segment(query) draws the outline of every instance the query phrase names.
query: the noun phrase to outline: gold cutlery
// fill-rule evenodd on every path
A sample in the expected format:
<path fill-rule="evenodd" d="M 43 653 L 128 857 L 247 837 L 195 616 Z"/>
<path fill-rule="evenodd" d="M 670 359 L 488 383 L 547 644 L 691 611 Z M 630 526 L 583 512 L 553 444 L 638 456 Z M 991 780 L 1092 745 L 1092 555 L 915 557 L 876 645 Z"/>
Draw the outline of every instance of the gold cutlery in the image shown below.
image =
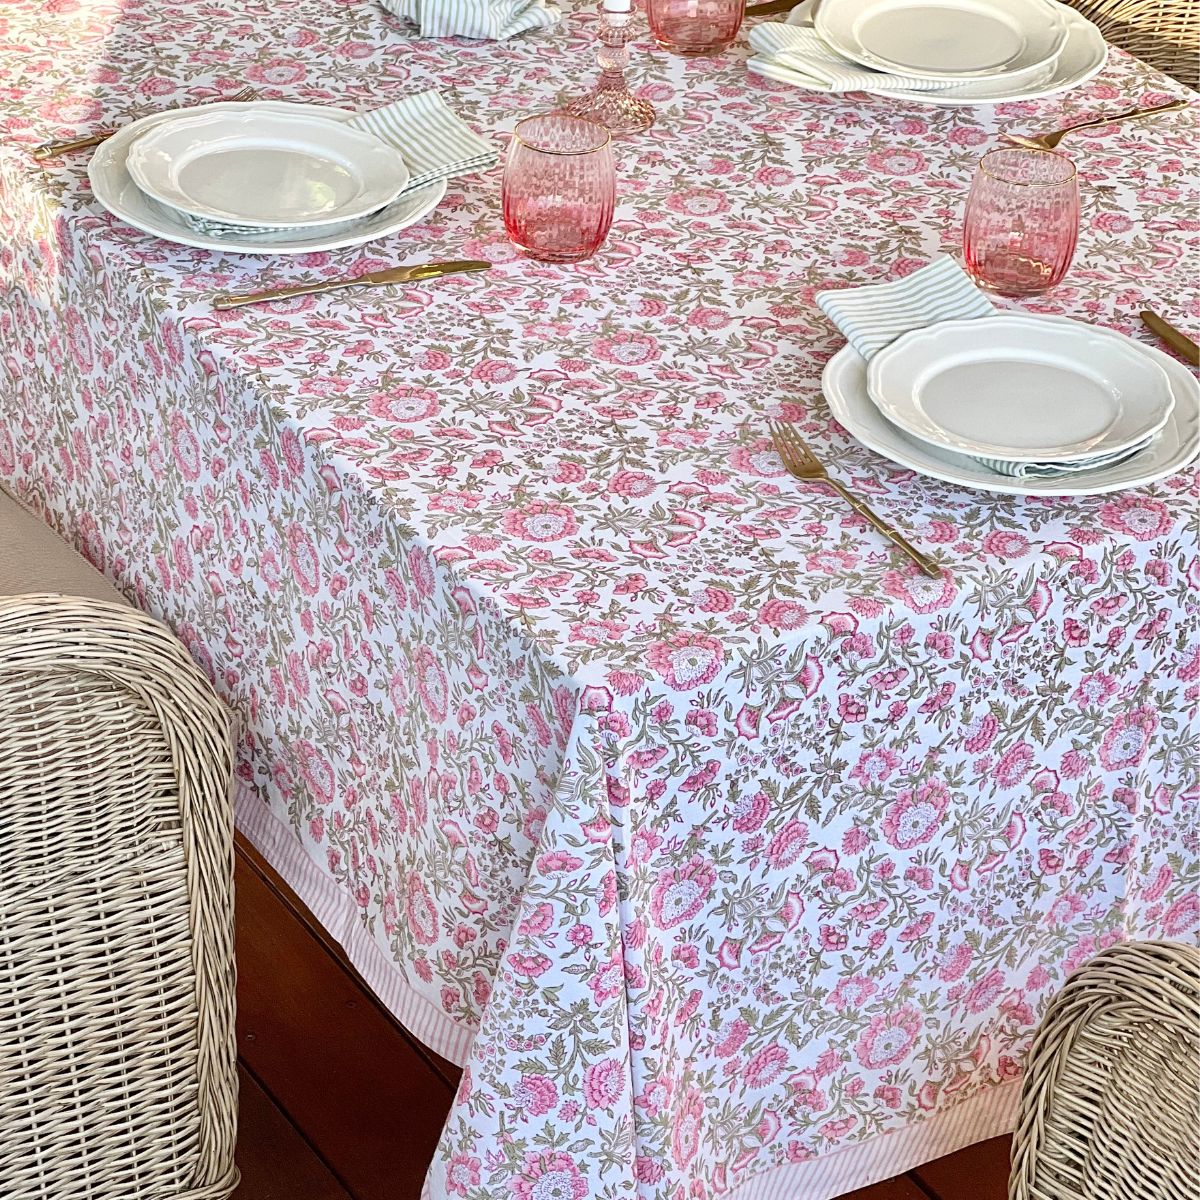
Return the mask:
<path fill-rule="evenodd" d="M 1194 341 L 1151 310 L 1142 310 L 1139 315 L 1144 324 L 1155 334 L 1194 365 L 1200 365 L 1200 346 Z"/>
<path fill-rule="evenodd" d="M 862 501 L 837 480 L 831 477 L 803 440 L 790 426 L 773 425 L 770 430 L 773 443 L 786 468 L 794 477 L 806 481 L 820 481 L 830 486 L 858 513 L 901 550 L 930 578 L 939 578 L 943 572 L 938 565 L 914 547 L 898 532 L 889 526 Z"/>
<path fill-rule="evenodd" d="M 764 16 L 790 12 L 798 4 L 800 0 L 764 0 L 764 2 L 751 4 L 746 7 L 745 16 Z"/>
<path fill-rule="evenodd" d="M 1151 107 L 1129 109 L 1119 113 L 1092 119 L 1072 125 L 1052 133 L 1028 136 L 1009 133 L 1001 134 L 1005 140 L 1023 148 L 1052 151 L 1056 148 L 1067 134 L 1083 129 L 1108 125 L 1142 118 L 1156 114 L 1186 108 L 1190 103 L 1189 99 L 1180 99 Z"/>
<path fill-rule="evenodd" d="M 32 151 L 32 156 L 39 161 L 57 157 L 69 152 L 98 145 L 112 136 L 118 130 L 114 129 L 105 129 L 92 134 L 72 139 L 53 141 L 39 146 Z M 254 99 L 257 94 L 254 88 L 246 87 L 231 96 L 215 102 L 244 102 Z M 185 106 L 175 105 L 164 111 Z"/>
<path fill-rule="evenodd" d="M 213 301 L 214 308 L 221 310 L 362 285 L 374 287 L 429 280 L 456 273 L 487 271 L 492 264 L 486 261 L 468 260 L 455 260 L 380 270 L 355 277 L 344 277 L 332 280 L 317 281 L 245 294 L 219 294 Z"/>

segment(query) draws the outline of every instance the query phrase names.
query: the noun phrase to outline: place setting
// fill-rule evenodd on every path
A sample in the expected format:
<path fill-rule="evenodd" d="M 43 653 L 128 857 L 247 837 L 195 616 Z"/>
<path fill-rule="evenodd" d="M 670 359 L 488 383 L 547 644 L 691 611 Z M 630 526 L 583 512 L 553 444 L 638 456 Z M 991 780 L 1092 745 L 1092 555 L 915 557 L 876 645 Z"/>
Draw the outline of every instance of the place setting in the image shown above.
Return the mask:
<path fill-rule="evenodd" d="M 828 93 L 865 92 L 932 106 L 976 106 L 1037 99 L 1078 87 L 1099 72 L 1107 61 L 1107 46 L 1100 30 L 1076 9 L 1055 0 L 977 0 L 959 4 L 942 2 L 899 4 L 891 0 L 808 0 L 787 8 L 787 20 L 759 22 L 748 34 L 754 53 L 747 64 L 749 71 L 808 90 Z M 747 10 L 768 15 L 785 10 L 774 0 Z"/>
<path fill-rule="evenodd" d="M 128 225 L 168 241 L 197 248 L 260 255 L 294 255 L 352 247 L 395 234 L 426 217 L 443 199 L 449 179 L 490 168 L 497 160 L 497 148 L 468 127 L 434 90 L 427 90 L 360 114 L 324 105 L 259 99 L 218 102 L 154 113 L 131 123 L 102 140 L 89 163 L 88 174 L 97 202 Z"/>

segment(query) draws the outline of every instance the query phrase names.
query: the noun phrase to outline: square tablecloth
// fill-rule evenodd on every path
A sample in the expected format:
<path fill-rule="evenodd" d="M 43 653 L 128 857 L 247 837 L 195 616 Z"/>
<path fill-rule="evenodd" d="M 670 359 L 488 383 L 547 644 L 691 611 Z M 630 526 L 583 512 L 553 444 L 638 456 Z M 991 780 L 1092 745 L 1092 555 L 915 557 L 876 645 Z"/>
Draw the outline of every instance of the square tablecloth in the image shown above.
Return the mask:
<path fill-rule="evenodd" d="M 0 472 L 141 604 L 170 622 L 241 717 L 239 824 L 317 913 L 398 1017 L 428 1045 L 467 1068 L 427 1183 L 430 1196 L 488 1200 L 772 1200 L 833 1195 L 1010 1127 L 1022 1055 L 1043 1006 L 1071 969 L 1117 938 L 1195 936 L 1199 554 L 1194 469 L 1132 493 L 1085 499 L 997 497 L 918 477 L 862 449 L 832 422 L 819 393 L 819 371 L 840 341 L 812 302 L 815 290 L 904 274 L 955 243 L 970 170 L 994 132 L 1181 94 L 1182 88 L 1123 55 L 1071 96 L 978 110 L 930 110 L 880 98 L 813 96 L 745 74 L 745 46 L 697 63 L 642 51 L 636 69 L 661 116 L 653 132 L 619 146 L 620 196 L 611 240 L 594 260 L 567 269 L 519 259 L 500 228 L 497 173 L 454 182 L 442 207 L 401 236 L 364 248 L 276 262 L 169 246 L 110 219 L 89 197 L 83 155 L 38 166 L 27 150 L 44 139 L 254 84 L 265 95 L 363 107 L 434 85 L 489 136 L 588 78 L 591 17 L 502 45 L 417 41 L 370 3 L 16 0 L 0 11 Z M 1135 312 L 1148 303 L 1183 321 L 1197 317 L 1195 117 L 1179 114 L 1073 142 L 1086 183 L 1082 246 L 1066 284 L 1025 309 L 1072 315 L 1136 333 Z M 213 291 L 452 256 L 491 258 L 491 273 L 385 292 L 351 292 L 219 314 Z M 919 578 L 827 491 L 786 477 L 763 431 L 769 416 L 796 422 L 834 471 L 947 566 L 942 580 Z"/>

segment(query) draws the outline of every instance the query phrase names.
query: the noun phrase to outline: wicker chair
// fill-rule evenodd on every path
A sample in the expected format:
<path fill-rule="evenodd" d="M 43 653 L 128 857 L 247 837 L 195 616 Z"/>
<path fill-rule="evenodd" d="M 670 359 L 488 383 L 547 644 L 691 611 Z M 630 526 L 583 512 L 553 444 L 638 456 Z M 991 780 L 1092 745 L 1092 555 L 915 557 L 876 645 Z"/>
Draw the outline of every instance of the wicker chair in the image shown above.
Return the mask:
<path fill-rule="evenodd" d="M 1066 0 L 1069 4 L 1098 26 L 1107 40 L 1193 88 L 1200 86 L 1200 0 Z"/>
<path fill-rule="evenodd" d="M 1101 953 L 1072 975 L 1052 1002 L 1031 1048 L 1013 1145 L 1009 1200 L 1194 1200 L 1200 1191 L 1200 950 L 1173 942 L 1121 943 Z"/>
<path fill-rule="evenodd" d="M 100 576 L 82 577 L 79 558 L 0 492 L 0 544 L 26 548 L 6 561 L 24 564 L 18 583 L 30 578 L 93 595 L 0 595 L 0 1196 L 8 1200 L 225 1200 L 239 1181 L 233 1159 L 237 1106 L 232 909 L 231 742 L 228 718 L 208 682 L 169 630 L 114 598 Z M 56 573 L 45 553 L 66 564 Z"/>

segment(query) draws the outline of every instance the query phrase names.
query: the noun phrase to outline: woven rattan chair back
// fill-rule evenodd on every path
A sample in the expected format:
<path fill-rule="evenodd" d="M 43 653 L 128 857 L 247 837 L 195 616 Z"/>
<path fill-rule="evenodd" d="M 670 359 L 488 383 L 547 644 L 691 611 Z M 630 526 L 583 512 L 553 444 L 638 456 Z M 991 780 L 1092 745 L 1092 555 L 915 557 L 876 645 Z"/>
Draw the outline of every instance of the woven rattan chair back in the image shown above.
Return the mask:
<path fill-rule="evenodd" d="M 1069 4 L 1098 26 L 1108 41 L 1192 87 L 1200 86 L 1200 0 L 1066 0 Z"/>
<path fill-rule="evenodd" d="M 0 1196 L 7 1200 L 225 1200 L 237 1184 L 232 900 L 231 743 L 228 718 L 207 680 L 167 629 L 139 612 L 113 604 L 61 595 L 0 598 Z"/>
<path fill-rule="evenodd" d="M 1071 976 L 1052 1002 L 1032 1045 L 1022 1089 L 1019 1119 L 1013 1143 L 1010 1200 L 1194 1200 L 1200 1190 L 1200 951 L 1178 943 L 1121 943 L 1102 952 Z"/>

